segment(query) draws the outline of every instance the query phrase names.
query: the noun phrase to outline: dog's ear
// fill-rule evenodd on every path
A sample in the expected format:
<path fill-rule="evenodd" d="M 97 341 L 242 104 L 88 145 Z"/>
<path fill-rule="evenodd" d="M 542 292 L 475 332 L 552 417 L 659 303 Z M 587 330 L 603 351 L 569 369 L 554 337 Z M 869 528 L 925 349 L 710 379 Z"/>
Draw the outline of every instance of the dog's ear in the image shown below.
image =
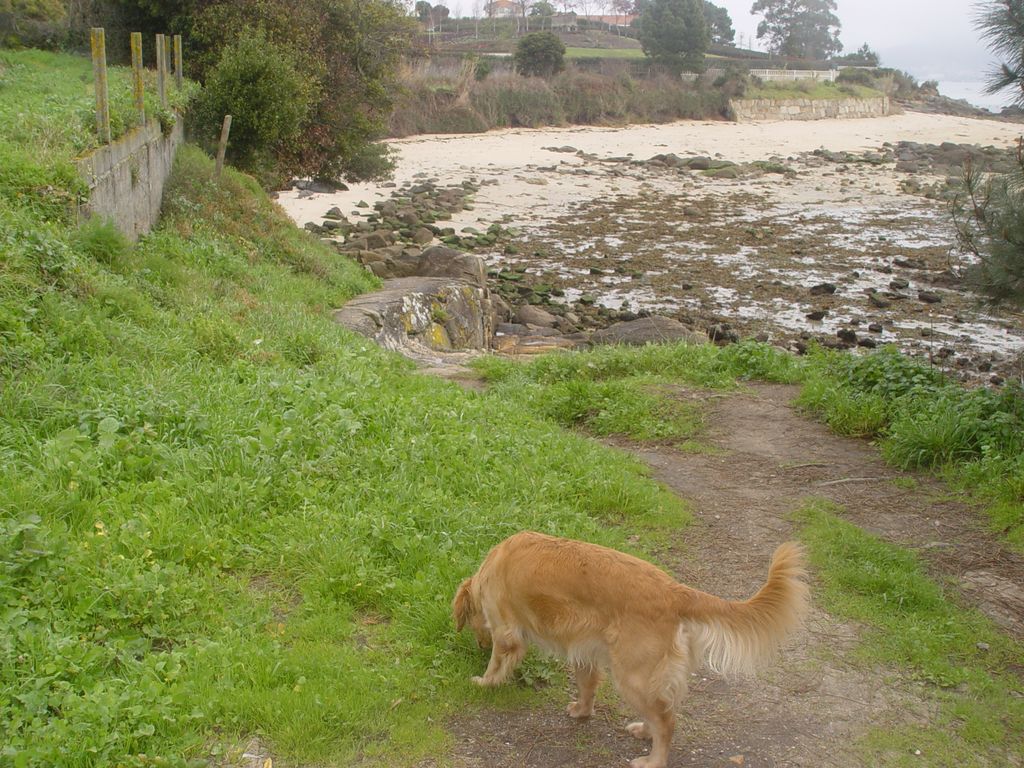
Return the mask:
<path fill-rule="evenodd" d="M 452 611 L 453 617 L 457 631 L 461 631 L 470 617 L 472 610 L 472 599 L 471 590 L 472 578 L 467 578 L 460 585 L 453 600 L 452 607 Z"/>

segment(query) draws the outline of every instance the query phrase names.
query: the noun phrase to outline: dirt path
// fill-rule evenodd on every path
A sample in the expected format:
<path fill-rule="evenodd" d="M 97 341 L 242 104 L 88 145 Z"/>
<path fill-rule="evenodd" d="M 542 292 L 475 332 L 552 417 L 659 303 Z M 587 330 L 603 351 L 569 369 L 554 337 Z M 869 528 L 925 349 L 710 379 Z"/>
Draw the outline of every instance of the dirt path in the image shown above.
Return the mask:
<path fill-rule="evenodd" d="M 679 392 L 680 397 L 703 401 L 709 427 L 706 441 L 717 450 L 703 454 L 682 453 L 670 448 L 617 444 L 645 461 L 659 480 L 692 503 L 698 520 L 662 558 L 681 580 L 725 597 L 746 598 L 763 580 L 772 549 L 795 532 L 786 517 L 808 497 L 827 498 L 842 506 L 845 518 L 891 540 L 921 550 L 937 575 L 957 578 L 971 601 L 1013 634 L 1024 635 L 1024 559 L 1006 551 L 976 521 L 977 517 L 941 484 L 928 478 L 905 476 L 886 466 L 869 443 L 836 437 L 826 427 L 800 415 L 789 404 L 798 391 L 792 387 L 757 384 L 737 394 Z M 863 764 L 852 744 L 870 728 L 927 722 L 930 713 L 915 684 L 892 670 L 868 670 L 847 660 L 859 630 L 815 608 L 804 630 L 790 644 L 782 660 L 757 680 L 730 683 L 696 674 L 688 700 L 682 706 L 670 764 L 674 766 L 847 766 Z M 450 724 L 455 734 L 452 766 L 580 767 L 622 765 L 639 754 L 638 744 L 621 730 L 630 715 L 606 682 L 593 720 L 576 724 L 562 713 L 569 691 L 555 703 L 526 711 L 484 711 Z"/>

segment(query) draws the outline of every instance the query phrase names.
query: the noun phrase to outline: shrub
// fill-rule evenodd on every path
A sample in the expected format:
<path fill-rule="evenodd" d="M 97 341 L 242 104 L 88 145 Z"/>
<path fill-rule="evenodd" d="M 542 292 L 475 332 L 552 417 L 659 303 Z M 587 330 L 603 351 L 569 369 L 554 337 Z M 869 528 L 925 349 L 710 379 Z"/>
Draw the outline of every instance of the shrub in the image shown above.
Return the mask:
<path fill-rule="evenodd" d="M 525 76 L 540 76 L 545 77 L 553 75 L 564 69 L 565 46 L 557 36 L 549 31 L 526 34 L 518 43 L 514 55 L 514 62 L 516 71 Z"/>
<path fill-rule="evenodd" d="M 308 85 L 298 72 L 292 56 L 287 49 L 270 43 L 263 33 L 246 30 L 237 41 L 224 50 L 218 63 L 210 73 L 197 105 L 197 132 L 209 143 L 215 142 L 224 114 L 232 114 L 228 154 L 234 164 L 243 169 L 266 174 L 273 164 L 272 152 L 276 144 L 295 137 L 309 109 L 311 96 Z"/>

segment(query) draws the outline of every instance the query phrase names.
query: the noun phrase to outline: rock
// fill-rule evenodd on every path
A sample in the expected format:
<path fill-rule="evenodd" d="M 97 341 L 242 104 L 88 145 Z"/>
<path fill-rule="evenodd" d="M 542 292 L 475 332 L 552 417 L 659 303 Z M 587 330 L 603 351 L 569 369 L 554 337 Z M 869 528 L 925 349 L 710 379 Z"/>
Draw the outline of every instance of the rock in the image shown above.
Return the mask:
<path fill-rule="evenodd" d="M 809 290 L 810 295 L 814 296 L 821 295 L 831 295 L 835 293 L 837 289 L 836 285 L 829 282 L 825 282 L 812 286 Z"/>
<path fill-rule="evenodd" d="M 724 344 L 739 342 L 739 337 L 737 333 L 731 329 L 730 325 L 726 323 L 718 323 L 711 326 L 707 329 L 707 334 L 709 339 L 714 342 Z"/>
<path fill-rule="evenodd" d="M 858 346 L 871 349 L 877 348 L 878 344 L 876 340 L 870 337 L 858 338 L 857 342 Z"/>
<path fill-rule="evenodd" d="M 889 282 L 889 287 L 894 290 L 900 290 L 905 289 L 909 287 L 909 281 L 905 279 L 901 278 L 895 278 Z"/>
<path fill-rule="evenodd" d="M 918 294 L 919 300 L 925 303 L 939 303 L 943 300 L 940 295 L 933 292 L 921 290 Z"/>
<path fill-rule="evenodd" d="M 495 335 L 528 335 L 530 331 L 526 324 L 520 323 L 504 323 L 496 324 L 494 331 Z"/>
<path fill-rule="evenodd" d="M 704 172 L 704 175 L 711 178 L 720 179 L 735 179 L 739 178 L 741 174 L 739 166 L 726 166 L 724 167 L 713 168 Z"/>
<path fill-rule="evenodd" d="M 828 311 L 823 309 L 821 310 L 815 310 L 808 313 L 804 316 L 809 320 L 814 321 L 819 321 L 828 315 Z"/>
<path fill-rule="evenodd" d="M 847 343 L 854 344 L 856 343 L 858 339 L 857 335 L 853 330 L 847 329 L 840 329 L 836 332 L 836 336 L 841 340 Z"/>
<path fill-rule="evenodd" d="M 344 215 L 339 207 L 335 206 L 330 209 L 324 214 L 323 218 L 331 220 L 344 220 L 345 216 Z"/>
<path fill-rule="evenodd" d="M 420 255 L 417 274 L 424 276 L 442 276 L 459 278 L 482 288 L 486 286 L 486 274 L 483 260 L 471 254 L 465 254 L 443 246 L 433 246 L 424 250 Z"/>
<path fill-rule="evenodd" d="M 418 350 L 487 349 L 492 335 L 490 302 L 485 289 L 445 277 L 412 277 L 386 280 L 381 290 L 355 297 L 334 313 L 335 321 L 374 340 L 386 349 L 414 353 Z"/>
<path fill-rule="evenodd" d="M 709 170 L 712 166 L 713 161 L 710 157 L 702 156 L 694 156 L 685 161 L 688 168 L 699 171 Z"/>
<path fill-rule="evenodd" d="M 508 303 L 496 293 L 491 293 L 491 299 L 492 311 L 495 325 L 501 322 L 507 322 L 511 320 L 512 316 L 512 310 Z"/>
<path fill-rule="evenodd" d="M 594 333 L 592 339 L 595 344 L 617 344 L 638 345 L 682 341 L 694 344 L 703 343 L 707 340 L 701 335 L 694 332 L 678 321 L 674 319 L 658 315 L 653 315 L 632 320 L 621 321 Z"/>
<path fill-rule="evenodd" d="M 874 306 L 880 308 L 887 308 L 891 306 L 891 301 L 883 297 L 879 293 L 873 292 L 868 295 L 869 302 Z"/>
<path fill-rule="evenodd" d="M 882 324 L 878 323 L 870 323 L 868 327 L 869 332 L 876 333 L 883 333 L 883 328 Z"/>
<path fill-rule="evenodd" d="M 499 336 L 494 339 L 494 349 L 500 353 L 512 355 L 525 355 L 544 354 L 550 352 L 563 350 L 586 349 L 589 345 L 586 339 L 558 336 L 529 336 Z"/>
<path fill-rule="evenodd" d="M 514 315 L 516 322 L 531 325 L 545 327 L 553 327 L 557 320 L 556 316 L 538 307 L 530 305 L 523 305 L 518 308 Z"/>
<path fill-rule="evenodd" d="M 425 227 L 419 227 L 413 232 L 412 237 L 413 242 L 422 245 L 429 244 L 433 239 L 433 232 Z"/>

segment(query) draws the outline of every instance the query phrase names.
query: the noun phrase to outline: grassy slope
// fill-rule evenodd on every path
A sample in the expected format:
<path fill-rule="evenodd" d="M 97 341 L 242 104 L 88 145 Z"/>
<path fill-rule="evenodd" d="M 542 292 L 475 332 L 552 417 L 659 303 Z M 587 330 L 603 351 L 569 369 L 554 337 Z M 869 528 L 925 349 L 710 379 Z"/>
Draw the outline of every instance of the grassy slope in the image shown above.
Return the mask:
<path fill-rule="evenodd" d="M 248 178 L 231 172 L 215 183 L 209 159 L 190 147 L 179 153 L 161 228 L 131 249 L 107 226 L 74 227 L 64 203 L 76 185 L 42 161 L 0 184 L 0 610 L 6 631 L 0 637 L 0 764 L 69 766 L 177 763 L 222 752 L 247 734 L 260 733 L 278 754 L 291 761 L 349 763 L 358 755 L 390 750 L 406 755 L 438 749 L 444 738 L 437 726 L 452 707 L 484 698 L 467 682 L 484 661 L 467 638 L 454 638 L 447 613 L 454 586 L 503 535 L 526 527 L 623 546 L 625 536 L 606 522 L 621 519 L 633 530 L 686 522 L 685 511 L 634 464 L 518 410 L 414 374 L 406 363 L 331 323 L 326 311 L 372 285 L 372 277 L 296 229 Z M 50 63 L 73 72 L 80 62 L 68 59 Z M 0 126 L 5 141 L 17 127 L 5 121 Z"/>
<path fill-rule="evenodd" d="M 766 82 L 761 85 L 749 87 L 742 98 L 746 99 L 813 99 L 818 100 L 852 98 L 875 98 L 885 95 L 881 92 L 863 85 L 849 84 L 838 84 L 826 81 L 820 82 L 803 80 L 790 83 Z"/>
<path fill-rule="evenodd" d="M 565 53 L 566 58 L 572 59 L 577 58 L 597 58 L 620 59 L 642 59 L 645 57 L 642 49 L 638 48 L 599 48 L 567 47 Z"/>

